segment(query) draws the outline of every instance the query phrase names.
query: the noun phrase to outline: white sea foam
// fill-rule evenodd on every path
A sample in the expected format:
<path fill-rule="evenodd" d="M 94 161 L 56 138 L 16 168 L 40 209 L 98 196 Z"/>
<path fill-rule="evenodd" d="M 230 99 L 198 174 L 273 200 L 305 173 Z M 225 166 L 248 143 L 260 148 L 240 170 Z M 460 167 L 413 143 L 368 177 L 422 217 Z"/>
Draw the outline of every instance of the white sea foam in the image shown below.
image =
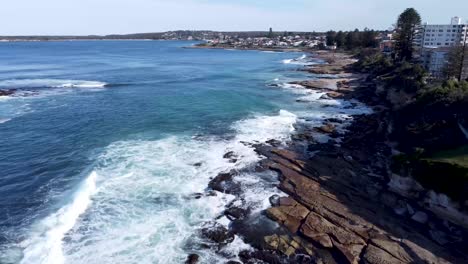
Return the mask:
<path fill-rule="evenodd" d="M 308 65 L 314 65 L 318 63 L 314 61 L 311 61 L 305 54 L 297 58 L 293 59 L 284 59 L 282 62 L 285 64 L 301 65 L 305 66 Z"/>
<path fill-rule="evenodd" d="M 81 214 L 83 214 L 91 203 L 91 196 L 96 192 L 96 181 L 97 175 L 94 171 L 88 177 L 74 195 L 70 203 L 66 205 L 59 210 L 43 220 L 33 229 L 31 237 L 21 243 L 24 248 L 24 256 L 21 263 L 25 264 L 34 263 L 45 263 L 56 264 L 64 263 L 65 260 L 62 249 L 62 241 L 65 235 L 75 224 Z"/>
<path fill-rule="evenodd" d="M 271 116 L 257 115 L 251 118 L 236 122 L 232 127 L 236 132 L 234 138 L 227 140 L 216 138 L 206 138 L 202 140 L 183 136 L 176 136 L 154 141 L 129 141 L 117 142 L 109 146 L 98 159 L 95 171 L 77 192 L 70 203 L 38 223 L 37 227 L 32 229 L 30 237 L 22 243 L 25 256 L 21 263 L 183 263 L 186 257 L 184 247 L 202 223 L 216 218 L 235 197 L 221 193 L 196 200 L 187 198 L 190 194 L 204 191 L 210 179 L 219 173 L 252 165 L 261 159 L 252 148 L 245 143 L 264 142 L 270 139 L 285 140 L 289 137 L 297 118 L 294 114 L 282 110 L 278 115 Z M 200 253 L 204 263 L 218 263 L 226 261 L 225 257 L 203 249 Z M 234 253 L 249 247 L 237 237 L 234 243 L 225 250 Z M 234 151 L 239 158 L 238 162 L 232 163 L 222 157 L 227 151 Z M 227 224 L 226 220 L 219 219 L 223 224 Z M 192 165 L 201 162 L 201 167 Z M 265 201 L 262 195 L 260 205 Z"/>
<path fill-rule="evenodd" d="M 11 118 L 0 118 L 0 124 L 5 123 L 11 120 Z"/>
<path fill-rule="evenodd" d="M 16 79 L 14 80 L 10 80 L 0 81 L 0 88 L 60 88 L 101 88 L 105 87 L 108 83 L 95 81 L 75 80 L 48 79 Z"/>
<path fill-rule="evenodd" d="M 460 129 L 463 133 L 468 140 L 468 131 L 462 124 L 458 122 L 459 127 Z"/>

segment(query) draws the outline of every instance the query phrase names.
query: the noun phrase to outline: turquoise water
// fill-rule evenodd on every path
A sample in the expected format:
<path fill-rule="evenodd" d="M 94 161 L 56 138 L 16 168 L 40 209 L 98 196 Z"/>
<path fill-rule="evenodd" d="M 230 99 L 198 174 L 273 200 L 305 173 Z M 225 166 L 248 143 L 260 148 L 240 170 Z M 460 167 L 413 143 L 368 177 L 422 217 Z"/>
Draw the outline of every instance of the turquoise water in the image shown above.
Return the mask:
<path fill-rule="evenodd" d="M 285 83 L 291 80 L 307 78 L 296 70 L 307 59 L 300 53 L 279 53 L 248 51 L 185 49 L 192 42 L 124 41 L 0 43 L 0 89 L 17 89 L 16 95 L 0 99 L 0 192 L 2 196 L 0 218 L 0 263 L 182 263 L 190 250 L 187 245 L 202 224 L 217 217 L 233 197 L 221 194 L 196 200 L 186 198 L 191 194 L 203 191 L 211 178 L 221 172 L 253 166 L 261 157 L 241 142 L 264 142 L 270 139 L 287 141 L 298 122 L 318 122 L 327 117 L 348 115 L 345 102 L 319 99 L 321 95 Z M 265 207 L 269 196 L 277 192 L 272 183 L 264 184 L 253 175 L 245 175 L 246 183 L 252 190 L 247 200 L 257 204 L 259 212 Z M 239 237 L 222 255 L 206 250 L 199 251 L 206 263 L 215 263 L 234 256 L 238 250 L 249 248 Z M 232 150 L 241 157 L 237 163 L 230 163 L 221 156 Z M 310 103 L 296 102 L 299 97 Z"/>

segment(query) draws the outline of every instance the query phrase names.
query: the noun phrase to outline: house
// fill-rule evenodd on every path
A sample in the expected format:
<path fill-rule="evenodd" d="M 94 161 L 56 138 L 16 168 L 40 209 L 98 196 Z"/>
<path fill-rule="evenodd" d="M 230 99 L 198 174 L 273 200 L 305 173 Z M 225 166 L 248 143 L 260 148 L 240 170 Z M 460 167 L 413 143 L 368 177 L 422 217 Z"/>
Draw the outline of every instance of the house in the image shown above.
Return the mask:
<path fill-rule="evenodd" d="M 395 41 L 393 40 L 382 40 L 379 45 L 379 47 L 381 52 L 390 54 L 391 53 L 394 51 L 395 43 Z"/>

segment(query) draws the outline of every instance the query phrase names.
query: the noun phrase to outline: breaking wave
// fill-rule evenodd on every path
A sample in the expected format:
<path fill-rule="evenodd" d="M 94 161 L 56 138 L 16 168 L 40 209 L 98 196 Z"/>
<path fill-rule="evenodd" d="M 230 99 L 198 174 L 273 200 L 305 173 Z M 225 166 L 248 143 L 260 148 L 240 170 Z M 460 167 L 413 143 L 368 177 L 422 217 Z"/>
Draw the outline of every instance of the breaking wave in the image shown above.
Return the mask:
<path fill-rule="evenodd" d="M 108 84 L 104 82 L 95 81 L 73 80 L 48 79 L 19 79 L 17 80 L 10 80 L 0 81 L 0 88 L 17 89 L 27 88 L 31 89 L 36 88 L 102 88 L 107 86 Z"/>
<path fill-rule="evenodd" d="M 208 196 L 197 200 L 188 198 L 192 193 L 203 193 L 209 181 L 219 173 L 250 166 L 262 159 L 248 143 L 258 143 L 273 139 L 287 141 L 294 129 L 297 117 L 292 113 L 282 110 L 278 114 L 272 116 L 258 115 L 235 123 L 231 126 L 236 135 L 230 139 L 208 137 L 200 139 L 183 136 L 175 136 L 153 141 L 126 141 L 116 142 L 108 147 L 97 160 L 95 168 L 76 192 L 69 203 L 41 221 L 32 229 L 28 239 L 22 242 L 24 257 L 21 263 L 51 263 L 55 264 L 68 263 L 184 263 L 187 254 L 183 247 L 193 238 L 196 231 L 204 222 L 214 219 L 221 214 L 227 204 L 233 200 L 234 196 L 219 193 L 215 196 Z M 209 250 L 198 252 L 206 263 L 217 263 L 225 261 L 240 250 L 251 248 L 236 236 L 235 243 L 228 246 L 222 256 Z M 259 202 L 262 208 L 269 193 L 261 188 L 255 192 L 255 186 L 247 184 L 254 189 L 249 191 L 251 202 Z M 230 162 L 222 156 L 232 150 L 238 158 L 236 163 Z M 248 179 L 247 175 L 238 179 Z M 258 201 L 260 193 L 262 201 Z"/>

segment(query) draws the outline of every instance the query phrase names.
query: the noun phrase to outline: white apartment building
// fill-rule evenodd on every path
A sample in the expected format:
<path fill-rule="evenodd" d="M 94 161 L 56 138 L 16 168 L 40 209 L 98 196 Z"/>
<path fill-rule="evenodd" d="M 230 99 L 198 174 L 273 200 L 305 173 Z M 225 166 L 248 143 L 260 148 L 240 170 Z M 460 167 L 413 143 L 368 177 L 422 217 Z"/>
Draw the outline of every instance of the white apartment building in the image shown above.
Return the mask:
<path fill-rule="evenodd" d="M 463 44 L 464 42 L 468 42 L 468 38 L 467 34 L 468 28 L 468 23 L 462 23 L 462 19 L 458 17 L 453 17 L 450 24 L 440 25 L 436 25 L 424 24 L 422 33 L 421 44 L 422 47 L 448 47 Z"/>
<path fill-rule="evenodd" d="M 433 77 L 442 77 L 444 68 L 447 64 L 447 55 L 451 49 L 448 47 L 427 47 L 422 50 L 422 53 L 420 58 L 423 65 Z"/>

